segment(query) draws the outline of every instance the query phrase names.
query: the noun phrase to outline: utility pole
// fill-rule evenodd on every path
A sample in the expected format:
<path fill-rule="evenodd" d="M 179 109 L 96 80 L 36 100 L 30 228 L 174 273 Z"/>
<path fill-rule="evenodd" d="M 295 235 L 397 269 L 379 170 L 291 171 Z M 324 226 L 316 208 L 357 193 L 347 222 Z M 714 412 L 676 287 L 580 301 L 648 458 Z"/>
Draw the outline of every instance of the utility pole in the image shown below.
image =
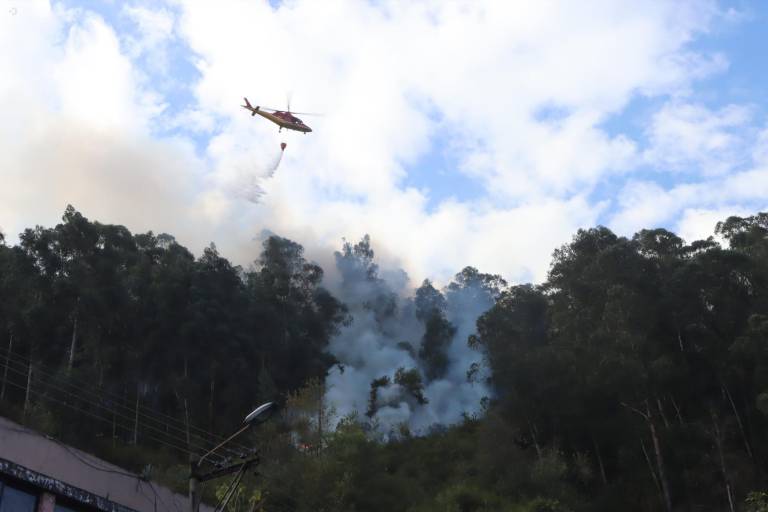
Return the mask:
<path fill-rule="evenodd" d="M 201 500 L 200 485 L 205 482 L 217 479 L 236 472 L 237 474 L 222 498 L 223 503 L 220 502 L 216 509 L 216 512 L 223 511 L 233 495 L 234 496 L 242 478 L 247 471 L 260 463 L 260 458 L 257 453 L 248 457 L 224 467 L 214 469 L 205 473 L 200 472 L 199 461 L 191 457 L 190 464 L 189 493 L 190 512 L 199 512 L 199 507 Z"/>
<path fill-rule="evenodd" d="M 194 456 L 190 456 L 189 498 L 190 512 L 198 512 L 201 499 L 200 485 L 204 482 L 222 477 L 232 473 L 237 472 L 236 476 L 228 488 L 222 501 L 217 507 L 216 512 L 223 511 L 239 485 L 242 478 L 246 471 L 251 467 L 259 464 L 260 460 L 257 453 L 250 456 L 242 456 L 240 461 L 221 468 L 217 468 L 206 473 L 201 472 L 201 466 L 206 458 L 251 427 L 256 419 L 274 407 L 274 402 L 269 402 L 260 406 L 245 417 L 243 426 L 230 436 L 198 459 Z"/>
<path fill-rule="evenodd" d="M 190 467 L 189 490 L 189 498 L 190 512 L 198 512 L 200 502 L 199 481 L 197 473 L 198 458 L 194 455 L 190 455 Z"/>

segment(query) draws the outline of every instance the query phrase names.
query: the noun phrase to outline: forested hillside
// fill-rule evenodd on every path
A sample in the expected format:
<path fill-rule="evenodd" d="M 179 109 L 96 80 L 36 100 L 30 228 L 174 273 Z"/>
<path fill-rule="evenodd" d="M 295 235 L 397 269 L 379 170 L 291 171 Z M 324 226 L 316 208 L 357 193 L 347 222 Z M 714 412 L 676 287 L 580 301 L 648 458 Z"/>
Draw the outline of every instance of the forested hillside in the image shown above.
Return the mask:
<path fill-rule="evenodd" d="M 263 425 L 239 444 L 260 447 L 263 463 L 233 504 L 241 510 L 257 501 L 264 511 L 427 511 L 768 510 L 768 418 L 768 214 L 726 220 L 715 227 L 724 247 L 712 238 L 687 243 L 668 230 L 642 230 L 628 240 L 603 227 L 578 231 L 570 243 L 555 251 L 547 281 L 540 284 L 512 284 L 467 266 L 441 291 L 427 281 L 401 301 L 382 286 L 369 240 L 344 245 L 336 255 L 342 281 L 333 295 L 320 267 L 306 259 L 300 244 L 277 236 L 267 238 L 253 266 L 234 266 L 211 245 L 198 259 L 167 234 L 131 234 L 125 227 L 91 222 L 70 206 L 57 227 L 27 229 L 16 246 L 0 243 L 0 413 L 137 470 L 152 463 L 154 475 L 183 486 L 189 453 L 199 454 L 240 425 L 244 414 L 260 402 L 277 399 L 284 407 L 280 417 Z M 329 347 L 334 343 L 356 344 L 354 326 L 362 320 L 361 310 L 393 336 L 414 332 L 399 345 L 419 364 L 365 382 L 368 405 L 354 414 L 328 399 L 327 375 L 345 370 Z M 377 412 L 387 401 L 440 411 L 453 405 L 429 403 L 426 385 L 446 379 L 451 339 L 470 346 L 481 362 L 462 368 L 468 384 L 488 392 L 460 421 L 413 431 L 407 423 L 385 429 Z M 343 269 L 360 274 L 377 293 L 363 292 Z M 461 312 L 478 306 L 474 326 L 460 323 Z"/>

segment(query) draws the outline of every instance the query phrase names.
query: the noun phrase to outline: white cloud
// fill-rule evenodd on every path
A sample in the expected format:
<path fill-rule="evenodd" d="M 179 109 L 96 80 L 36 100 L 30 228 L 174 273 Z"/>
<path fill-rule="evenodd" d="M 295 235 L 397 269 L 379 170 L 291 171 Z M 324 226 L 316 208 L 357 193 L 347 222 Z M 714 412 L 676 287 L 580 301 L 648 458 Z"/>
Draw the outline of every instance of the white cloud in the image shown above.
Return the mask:
<path fill-rule="evenodd" d="M 168 45 L 174 38 L 174 29 L 175 19 L 174 14 L 167 8 L 152 9 L 137 5 L 123 5 L 121 13 L 137 26 L 137 32 L 135 36 L 129 35 L 125 37 L 128 54 L 133 58 L 146 57 L 148 67 L 154 72 L 163 74 L 168 72 Z"/>
<path fill-rule="evenodd" d="M 353 240 L 369 232 L 385 265 L 404 267 L 416 282 L 427 276 L 443 282 L 467 264 L 514 279 L 544 279 L 552 249 L 568 240 L 575 229 L 596 223 L 608 205 L 587 200 L 593 187 L 607 178 L 634 172 L 639 144 L 625 135 L 609 135 L 601 125 L 637 95 L 688 95 L 692 82 L 728 66 L 723 55 L 695 53 L 686 45 L 721 16 L 713 2 L 649 2 L 642 10 L 598 0 L 587 3 L 429 2 L 294 1 L 273 9 L 265 2 L 174 0 L 165 5 L 123 7 L 121 13 L 137 26 L 136 36 L 120 34 L 88 10 L 49 9 L 44 1 L 32 4 L 38 14 L 1 21 L 20 51 L 0 58 L 0 89 L 5 119 L 0 128 L 17 139 L 3 157 L 4 201 L 0 222 L 9 232 L 35 223 L 53 224 L 67 201 L 104 222 L 126 222 L 131 229 L 169 230 L 196 251 L 210 239 L 238 263 L 250 262 L 258 249 L 252 237 L 266 228 L 307 245 L 310 256 L 322 259 L 346 237 Z M 403 186 L 408 168 L 430 151 L 446 151 L 458 169 L 485 187 L 486 197 L 462 201 L 445 199 L 429 207 L 424 192 Z M 146 78 L 165 64 L 148 60 L 156 49 L 161 58 L 171 42 L 188 45 L 201 77 L 193 86 L 197 102 L 181 109 L 181 114 L 166 114 L 162 86 Z M 239 106 L 242 97 L 279 108 L 291 90 L 295 110 L 324 111 L 325 117 L 304 119 L 316 129 L 311 135 L 279 134 L 269 122 L 248 116 Z M 184 140 L 152 138 L 156 127 L 185 129 L 197 136 L 216 130 L 201 161 Z M 658 221 L 680 209 L 645 205 L 640 188 L 623 199 L 623 206 L 638 205 L 646 214 L 623 213 L 626 223 Z M 714 111 L 714 131 L 737 125 L 731 111 Z M 272 177 L 272 163 L 282 140 L 289 144 L 279 169 Z M 259 187 L 267 192 L 256 205 L 242 199 Z M 754 187 L 735 179 L 727 185 L 736 194 Z M 650 191 L 674 204 L 681 191 Z M 537 114 L 553 107 L 559 114 L 550 120 Z M 435 148 L 435 137 L 448 135 L 444 146 Z M 245 183 L 246 193 L 231 189 Z"/>
<path fill-rule="evenodd" d="M 140 87 L 140 74 L 135 71 L 131 63 L 121 52 L 117 35 L 100 17 L 86 13 L 66 29 L 65 42 L 62 46 L 61 59 L 52 66 L 52 80 L 47 97 L 58 99 L 54 110 L 86 126 L 106 130 L 113 130 L 124 136 L 149 130 L 148 124 L 163 108 L 155 94 Z"/>
<path fill-rule="evenodd" d="M 138 46 L 137 50 L 142 53 L 163 44 L 173 37 L 174 21 L 174 15 L 170 10 L 163 8 L 154 10 L 146 7 L 134 5 L 123 5 L 122 13 L 133 21 L 137 26 L 142 39 L 134 41 Z"/>
<path fill-rule="evenodd" d="M 612 229 L 622 234 L 632 234 L 640 229 L 657 227 L 669 219 L 676 211 L 678 207 L 672 194 L 653 182 L 641 181 L 635 181 L 627 183 L 619 194 L 619 210 L 612 218 L 609 225 Z"/>
<path fill-rule="evenodd" d="M 0 53 L 0 110 L 4 113 L 0 128 L 0 226 L 12 242 L 21 229 L 39 224 L 50 226 L 58 222 L 66 205 L 71 203 L 89 217 L 105 222 L 123 223 L 133 230 L 169 231 L 199 250 L 212 234 L 212 228 L 199 206 L 205 171 L 189 142 L 183 139 L 156 140 L 151 137 L 151 124 L 162 107 L 154 93 L 143 86 L 142 78 L 121 50 L 117 34 L 102 18 L 85 11 L 48 8 L 45 2 L 29 2 L 10 22 L 1 16 L 0 42 L 6 48 L 11 38 L 17 51 Z"/>
<path fill-rule="evenodd" d="M 236 224 L 267 227 L 322 251 L 366 233 L 414 277 L 444 279 L 468 263 L 514 278 L 544 277 L 552 248 L 566 241 L 575 228 L 595 222 L 605 205 L 592 205 L 583 197 L 606 176 L 631 172 L 637 154 L 636 143 L 624 135 L 610 136 L 599 127 L 606 118 L 622 109 L 635 94 L 677 94 L 688 89 L 692 81 L 728 65 L 721 54 L 700 55 L 684 46 L 720 15 L 712 2 L 650 3 L 642 12 L 608 2 L 574 3 L 450 2 L 291 2 L 272 10 L 266 3 L 178 0 L 178 34 L 195 52 L 201 78 L 195 87 L 200 115 L 222 119 L 222 129 L 208 147 L 219 181 L 230 183 L 247 161 L 267 193 L 262 204 L 243 214 L 243 205 L 214 190 L 219 215 Z M 401 186 L 408 167 L 430 150 L 436 133 L 449 134 L 448 146 L 459 170 L 486 186 L 487 199 L 464 203 L 445 200 L 429 211 L 422 193 Z M 245 115 L 236 103 L 246 94 L 253 103 L 279 107 L 288 91 L 294 91 L 293 108 L 326 112 L 323 118 L 304 119 L 316 129 L 311 135 L 277 134 L 274 125 Z M 285 160 L 272 179 L 260 156 L 272 153 L 282 139 L 289 142 Z M 538 119 L 537 112 L 551 104 L 564 113 L 558 120 Z"/>
<path fill-rule="evenodd" d="M 763 128 L 757 135 L 752 151 L 752 159 L 758 166 L 768 166 L 768 128 Z"/>
<path fill-rule="evenodd" d="M 713 110 L 701 105 L 671 102 L 655 114 L 648 129 L 650 147 L 644 153 L 645 160 L 661 171 L 681 171 L 691 173 L 709 175 L 719 175 L 727 173 L 747 161 L 749 156 L 746 150 L 748 141 L 743 129 L 751 121 L 752 113 L 748 107 L 737 105 L 728 105 L 717 110 Z"/>
<path fill-rule="evenodd" d="M 756 167 L 748 170 L 720 177 L 715 177 L 691 183 L 681 183 L 666 189 L 653 182 L 641 181 L 628 183 L 620 193 L 619 209 L 612 215 L 609 226 L 621 234 L 630 235 L 642 228 L 650 228 L 673 224 L 678 219 L 680 228 L 690 229 L 687 234 L 702 232 L 694 228 L 695 222 L 710 221 L 715 212 L 739 212 L 744 213 L 765 207 L 765 199 L 768 195 L 768 168 Z M 702 217 L 703 212 L 709 212 L 707 217 Z"/>
<path fill-rule="evenodd" d="M 182 0 L 181 32 L 200 57 L 203 76 L 197 90 L 202 106 L 225 116 L 235 115 L 232 102 L 246 91 L 278 104 L 286 91 L 301 88 L 297 97 L 306 108 L 325 108 L 329 113 L 314 141 L 331 155 L 332 176 L 321 168 L 316 171 L 353 193 L 370 193 L 396 185 L 403 172 L 399 164 L 428 149 L 435 122 L 414 98 L 421 98 L 441 115 L 440 125 L 479 145 L 465 145 L 466 168 L 496 194 L 518 198 L 534 193 L 570 194 L 576 185 L 595 182 L 605 172 L 626 167 L 634 146 L 623 137 L 611 138 L 596 128 L 606 116 L 622 108 L 637 90 L 673 90 L 686 86 L 691 74 L 700 74 L 702 66 L 689 52 L 677 53 L 685 42 L 708 24 L 713 14 L 708 4 L 672 8 L 669 4 L 653 3 L 641 13 L 603 2 L 587 4 L 523 4 L 508 2 L 401 3 L 384 1 L 379 8 L 362 2 L 295 2 L 274 11 L 265 4 L 232 2 L 224 5 Z M 534 111 L 551 102 L 570 111 L 562 126 L 555 127 L 533 120 Z M 488 156 L 486 166 L 471 165 L 477 161 L 475 148 Z"/>
<path fill-rule="evenodd" d="M 731 205 L 715 209 L 690 208 L 683 211 L 680 219 L 677 223 L 676 233 L 687 242 L 689 243 L 695 240 L 703 240 L 710 236 L 715 236 L 715 227 L 718 222 L 726 220 L 730 216 L 748 216 L 755 213 L 740 206 Z M 727 244 L 718 237 L 718 240 L 725 245 Z"/>

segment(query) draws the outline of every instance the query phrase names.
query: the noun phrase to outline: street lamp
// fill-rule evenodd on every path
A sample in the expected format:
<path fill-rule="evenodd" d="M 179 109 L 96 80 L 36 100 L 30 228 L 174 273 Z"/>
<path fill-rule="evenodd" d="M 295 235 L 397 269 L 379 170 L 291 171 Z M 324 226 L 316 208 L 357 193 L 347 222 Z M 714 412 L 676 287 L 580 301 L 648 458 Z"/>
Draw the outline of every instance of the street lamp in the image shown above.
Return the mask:
<path fill-rule="evenodd" d="M 245 417 L 243 426 L 228 438 L 201 457 L 196 464 L 198 469 L 202 463 L 207 457 L 227 443 L 249 428 L 257 417 L 261 416 L 274 406 L 274 402 L 268 402 L 261 405 L 255 409 Z"/>
<path fill-rule="evenodd" d="M 248 465 L 253 463 L 253 461 L 245 461 L 241 464 L 236 464 L 227 468 L 213 472 L 214 474 L 203 476 L 199 474 L 199 470 L 204 460 L 213 453 L 255 424 L 256 419 L 262 417 L 275 406 L 275 402 L 268 402 L 259 406 L 250 413 L 244 419 L 244 425 L 238 430 L 218 445 L 205 454 L 196 462 L 192 464 L 190 479 L 190 503 L 192 512 L 197 512 L 199 504 L 199 495 L 197 487 L 198 483 L 209 479 L 219 477 L 238 469 L 242 472 L 246 469 Z"/>
<path fill-rule="evenodd" d="M 273 407 L 274 402 L 268 402 L 261 405 L 245 417 L 244 423 L 251 424 L 257 417 L 261 416 Z"/>

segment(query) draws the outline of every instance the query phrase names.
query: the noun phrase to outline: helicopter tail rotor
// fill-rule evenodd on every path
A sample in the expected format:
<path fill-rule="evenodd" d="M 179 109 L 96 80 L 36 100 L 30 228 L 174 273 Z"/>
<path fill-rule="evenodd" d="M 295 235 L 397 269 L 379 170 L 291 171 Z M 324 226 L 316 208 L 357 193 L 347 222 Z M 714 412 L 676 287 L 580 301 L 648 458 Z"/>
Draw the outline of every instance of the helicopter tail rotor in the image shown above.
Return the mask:
<path fill-rule="evenodd" d="M 244 97 L 245 105 L 242 105 L 242 107 L 247 109 L 251 111 L 251 115 L 254 117 L 259 110 L 259 106 L 253 107 L 250 103 L 247 98 Z"/>

